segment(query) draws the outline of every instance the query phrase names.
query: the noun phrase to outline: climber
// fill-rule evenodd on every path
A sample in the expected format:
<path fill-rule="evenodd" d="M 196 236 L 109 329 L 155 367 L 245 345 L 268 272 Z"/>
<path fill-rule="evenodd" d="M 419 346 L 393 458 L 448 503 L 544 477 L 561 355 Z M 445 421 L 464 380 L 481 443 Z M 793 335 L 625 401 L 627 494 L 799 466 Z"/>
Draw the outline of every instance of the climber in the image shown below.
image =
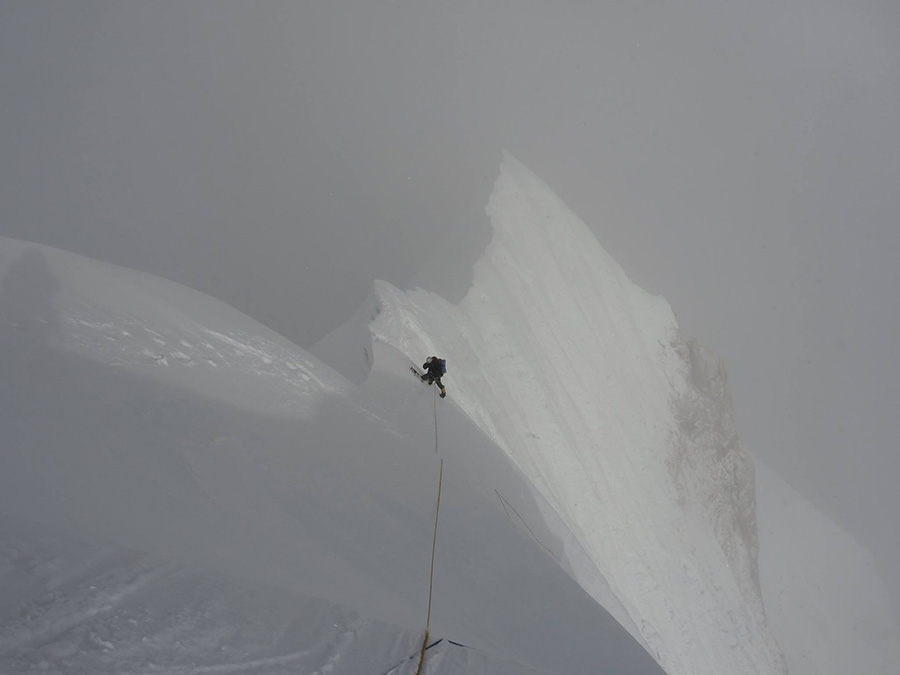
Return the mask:
<path fill-rule="evenodd" d="M 442 375 L 446 373 L 446 360 L 430 355 L 422 366 L 425 372 L 421 377 L 422 381 L 428 384 L 436 383 L 440 390 L 440 397 L 443 398 L 446 396 L 446 391 L 441 379 Z"/>

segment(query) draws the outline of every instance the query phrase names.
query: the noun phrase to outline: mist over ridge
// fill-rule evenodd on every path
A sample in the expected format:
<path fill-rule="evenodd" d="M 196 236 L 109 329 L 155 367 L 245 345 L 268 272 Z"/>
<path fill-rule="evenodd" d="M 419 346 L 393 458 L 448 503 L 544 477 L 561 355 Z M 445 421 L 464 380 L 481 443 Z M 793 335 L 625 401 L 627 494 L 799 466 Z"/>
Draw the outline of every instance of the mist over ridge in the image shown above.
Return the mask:
<path fill-rule="evenodd" d="M 0 206 L 0 236 L 62 249 L 167 279 L 216 298 L 306 349 L 346 322 L 369 296 L 375 278 L 402 289 L 421 287 L 458 305 L 471 285 L 473 268 L 492 235 L 485 209 L 506 147 L 552 187 L 638 285 L 669 300 L 685 336 L 698 336 L 727 362 L 736 428 L 745 447 L 871 554 L 888 590 L 876 595 L 866 583 L 847 592 L 855 598 L 889 597 L 900 616 L 900 528 L 885 527 L 886 514 L 898 513 L 900 363 L 895 350 L 900 301 L 896 251 L 900 249 L 900 142 L 893 112 L 900 108 L 900 5 L 878 0 L 765 0 L 714 7 L 697 0 L 654 6 L 623 2 L 468 0 L 437 6 L 400 0 L 309 3 L 275 0 L 251 7 L 241 0 L 159 0 L 153 3 L 0 2 Z"/>

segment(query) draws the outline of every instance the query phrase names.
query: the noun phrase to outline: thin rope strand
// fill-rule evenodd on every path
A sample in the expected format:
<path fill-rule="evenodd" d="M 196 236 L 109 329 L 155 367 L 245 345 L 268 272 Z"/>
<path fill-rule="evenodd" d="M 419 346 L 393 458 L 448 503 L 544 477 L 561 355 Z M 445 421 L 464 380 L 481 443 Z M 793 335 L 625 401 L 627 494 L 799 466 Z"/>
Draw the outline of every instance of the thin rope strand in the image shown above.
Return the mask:
<path fill-rule="evenodd" d="M 433 539 L 430 576 L 428 605 L 425 634 L 423 640 L 420 655 L 420 660 L 416 671 L 416 675 L 420 675 L 424 662 L 426 648 L 429 637 L 433 590 L 434 567 L 435 563 L 436 540 L 438 525 L 442 485 L 443 459 L 441 458 L 440 462 L 439 485 Z"/>

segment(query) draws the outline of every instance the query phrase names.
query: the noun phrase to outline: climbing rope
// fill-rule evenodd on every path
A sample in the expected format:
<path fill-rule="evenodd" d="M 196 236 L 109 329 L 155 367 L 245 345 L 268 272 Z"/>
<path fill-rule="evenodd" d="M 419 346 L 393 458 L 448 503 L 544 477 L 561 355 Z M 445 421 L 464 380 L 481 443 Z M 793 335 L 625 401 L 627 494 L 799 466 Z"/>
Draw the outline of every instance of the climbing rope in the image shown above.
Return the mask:
<path fill-rule="evenodd" d="M 527 522 L 519 513 L 512 504 L 507 501 L 499 491 L 495 488 L 495 492 L 500 500 L 506 514 L 511 521 L 512 519 L 507 508 L 507 506 L 512 510 L 526 528 L 533 539 L 537 543 L 547 551 L 552 556 L 554 555 L 552 550 L 542 543 L 534 533 L 532 529 Z"/>
<path fill-rule="evenodd" d="M 421 647 L 418 666 L 415 675 L 420 675 L 424 665 L 425 653 L 429 646 L 428 642 L 430 633 L 430 622 L 433 597 L 433 586 L 436 546 L 443 478 L 443 458 L 440 458 L 439 479 L 433 536 L 429 582 L 428 604 L 427 609 L 426 626 Z M 438 454 L 437 396 L 437 387 L 433 385 L 433 409 L 435 444 L 435 454 Z"/>
<path fill-rule="evenodd" d="M 435 443 L 435 453 L 438 454 L 438 440 L 437 417 L 436 413 L 437 409 L 436 405 L 437 393 L 437 387 L 433 385 L 433 392 L 434 414 Z"/>
<path fill-rule="evenodd" d="M 428 602 L 426 627 L 421 648 L 419 664 L 416 671 L 416 675 L 420 675 L 423 667 L 425 657 L 425 653 L 428 643 L 430 628 L 430 622 L 433 592 L 433 585 L 436 543 L 442 486 L 443 460 L 441 457 L 440 463 L 439 484 L 434 529 L 432 550 Z"/>

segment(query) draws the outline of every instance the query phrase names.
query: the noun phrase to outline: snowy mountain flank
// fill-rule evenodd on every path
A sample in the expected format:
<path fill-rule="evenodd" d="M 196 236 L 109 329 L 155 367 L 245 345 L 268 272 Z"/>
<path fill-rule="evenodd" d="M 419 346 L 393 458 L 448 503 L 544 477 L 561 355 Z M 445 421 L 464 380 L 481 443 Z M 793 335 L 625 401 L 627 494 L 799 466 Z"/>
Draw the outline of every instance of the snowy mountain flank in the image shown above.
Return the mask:
<path fill-rule="evenodd" d="M 432 397 L 403 367 L 379 374 L 363 391 L 306 352 L 219 301 L 168 281 L 49 248 L 0 238 L 0 595 L 0 673 L 23 673 L 414 673 L 425 627 L 440 460 L 444 462 L 431 632 L 424 673 L 663 673 L 644 647 L 557 565 L 538 540 L 550 541 L 533 489 L 491 440 L 453 406 L 442 410 L 439 426 L 443 443 L 462 443 L 456 456 L 437 455 Z M 532 532 L 523 532 L 517 516 L 532 521 Z"/>
<path fill-rule="evenodd" d="M 546 500 L 548 527 L 558 521 L 566 530 L 562 563 L 580 584 L 608 607 L 606 588 L 620 601 L 637 632 L 667 673 L 785 673 L 784 659 L 766 622 L 758 579 L 753 464 L 741 447 L 734 429 L 723 364 L 699 343 L 682 339 L 669 304 L 635 286 L 582 222 L 528 169 L 507 155 L 488 205 L 494 237 L 475 268 L 472 288 L 457 307 L 421 289 L 405 293 L 379 282 L 363 310 L 313 351 L 350 378 L 360 380 L 373 353 L 376 369 L 382 344 L 418 359 L 432 353 L 447 357 L 449 370 L 445 382 L 453 402 L 512 458 Z"/>
<path fill-rule="evenodd" d="M 669 304 L 635 286 L 579 219 L 530 170 L 506 155 L 488 206 L 494 236 L 474 270 L 472 287 L 458 306 L 422 289 L 403 291 L 381 281 L 348 321 L 308 352 L 214 298 L 165 280 L 37 244 L 0 239 L 0 674 L 416 674 L 430 606 L 430 639 L 422 673 L 682 675 L 807 673 L 892 672 L 895 626 L 882 606 L 867 614 L 879 586 L 860 584 L 859 597 L 820 602 L 839 578 L 872 574 L 870 559 L 811 507 L 766 473 L 760 529 L 776 551 L 759 552 L 755 467 L 737 440 L 722 361 L 697 341 L 683 339 Z M 448 359 L 444 401 L 408 371 L 432 353 Z M 852 562 L 809 575 L 810 555 L 833 555 Z M 814 614 L 854 609 L 823 624 Z M 791 517 L 780 521 L 777 509 L 786 503 Z M 853 649 L 831 659 L 850 639 Z"/>

